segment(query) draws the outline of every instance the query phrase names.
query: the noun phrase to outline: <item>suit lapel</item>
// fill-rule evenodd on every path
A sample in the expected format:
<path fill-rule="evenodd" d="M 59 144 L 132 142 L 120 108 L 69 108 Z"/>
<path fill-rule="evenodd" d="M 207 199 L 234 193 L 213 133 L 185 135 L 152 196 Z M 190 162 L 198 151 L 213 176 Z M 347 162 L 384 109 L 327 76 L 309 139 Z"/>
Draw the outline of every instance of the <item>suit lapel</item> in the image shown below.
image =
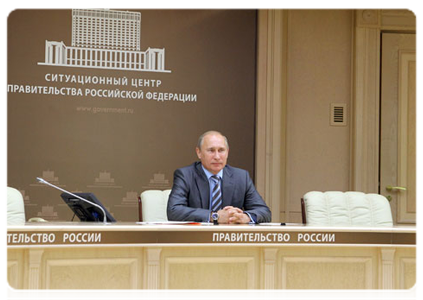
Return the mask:
<path fill-rule="evenodd" d="M 209 209 L 210 188 L 209 183 L 205 174 L 201 167 L 201 163 L 197 163 L 195 166 L 196 170 L 196 174 L 195 179 L 197 187 L 198 188 L 201 199 L 200 198 L 201 208 L 208 209 Z"/>
<path fill-rule="evenodd" d="M 232 176 L 232 172 L 230 168 L 226 166 L 224 169 L 224 173 L 222 181 L 222 189 L 223 207 L 232 205 L 232 198 L 234 190 L 234 180 Z"/>

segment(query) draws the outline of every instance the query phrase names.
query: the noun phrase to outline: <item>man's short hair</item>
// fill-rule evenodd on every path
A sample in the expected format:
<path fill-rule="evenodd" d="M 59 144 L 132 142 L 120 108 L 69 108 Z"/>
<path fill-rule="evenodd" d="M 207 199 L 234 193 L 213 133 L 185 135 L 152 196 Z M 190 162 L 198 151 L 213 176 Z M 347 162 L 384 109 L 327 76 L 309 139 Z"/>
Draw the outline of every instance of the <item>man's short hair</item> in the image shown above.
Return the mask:
<path fill-rule="evenodd" d="M 201 149 L 202 143 L 203 145 L 203 140 L 206 135 L 213 134 L 220 135 L 224 138 L 225 144 L 228 150 L 229 148 L 229 144 L 227 138 L 221 133 L 218 131 L 213 130 L 203 133 L 199 138 L 197 144 L 197 148 Z"/>

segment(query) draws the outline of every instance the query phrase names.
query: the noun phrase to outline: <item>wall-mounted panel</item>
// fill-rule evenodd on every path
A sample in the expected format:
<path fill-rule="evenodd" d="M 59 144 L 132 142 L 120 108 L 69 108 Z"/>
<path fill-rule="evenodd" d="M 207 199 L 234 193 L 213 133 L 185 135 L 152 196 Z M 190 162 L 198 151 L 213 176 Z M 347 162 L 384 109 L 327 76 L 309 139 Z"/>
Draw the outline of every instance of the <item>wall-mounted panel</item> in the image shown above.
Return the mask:
<path fill-rule="evenodd" d="M 346 257 L 342 258 L 336 257 L 291 257 L 287 258 L 283 258 L 282 267 L 282 287 L 285 289 L 337 289 L 341 288 L 352 289 L 367 289 L 372 287 L 372 271 L 370 258 L 360 258 Z"/>
<path fill-rule="evenodd" d="M 21 274 L 19 274 L 19 267 L 18 260 L 8 260 L 7 267 L 7 280 L 10 287 L 15 288 L 19 288 L 19 282 L 20 282 L 19 278 Z"/>
<path fill-rule="evenodd" d="M 258 283 L 260 271 L 260 262 L 258 249 L 250 249 L 239 247 L 225 248 L 227 247 L 208 249 L 183 248 L 185 249 L 171 248 L 163 248 L 162 253 L 162 274 L 161 276 L 162 288 L 169 289 L 259 289 Z"/>
<path fill-rule="evenodd" d="M 185 257 L 183 258 L 180 257 L 176 258 L 169 258 L 165 259 L 165 289 L 248 289 L 254 287 L 254 259 L 250 257 L 197 257 L 191 258 Z"/>
<path fill-rule="evenodd" d="M 24 288 L 24 281 L 25 276 L 24 272 L 25 256 L 25 251 L 17 249 L 12 251 L 8 250 L 7 253 L 7 281 L 10 287 L 16 289 L 20 289 Z"/>
<path fill-rule="evenodd" d="M 409 289 L 415 286 L 417 278 L 417 272 L 416 249 L 398 249 L 396 254 L 397 258 L 396 262 L 397 274 L 396 278 L 397 282 L 396 284 L 398 289 Z"/>
<path fill-rule="evenodd" d="M 414 258 L 404 258 L 400 259 L 400 270 L 399 274 L 403 276 L 400 277 L 400 283 L 399 288 L 404 289 L 409 289 L 413 287 L 416 283 L 416 259 Z"/>
<path fill-rule="evenodd" d="M 134 289 L 138 287 L 139 279 L 136 259 L 115 258 L 99 259 L 92 258 L 88 259 L 77 259 L 55 260 L 48 260 L 46 263 L 46 280 L 46 289 Z M 79 275 L 84 274 L 84 276 Z"/>

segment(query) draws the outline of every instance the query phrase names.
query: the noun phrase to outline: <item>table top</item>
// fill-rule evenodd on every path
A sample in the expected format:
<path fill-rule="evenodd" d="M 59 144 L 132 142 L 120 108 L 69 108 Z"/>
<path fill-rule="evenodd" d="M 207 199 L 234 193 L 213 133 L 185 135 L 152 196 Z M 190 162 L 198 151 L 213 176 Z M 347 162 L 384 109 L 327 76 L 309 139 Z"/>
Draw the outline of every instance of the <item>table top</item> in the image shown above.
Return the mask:
<path fill-rule="evenodd" d="M 160 231 L 164 230 L 177 231 L 269 231 L 319 231 L 342 232 L 403 232 L 416 233 L 416 227 L 407 225 L 397 225 L 389 227 L 348 226 L 312 226 L 299 223 L 274 223 L 248 224 L 227 224 L 213 225 L 212 223 L 182 222 L 170 221 L 168 222 L 117 222 L 104 224 L 100 222 L 29 222 L 22 225 L 13 225 L 7 227 L 8 232 L 19 231 L 35 231 L 39 230 L 42 231 L 47 229 L 56 231 L 67 230 L 78 230 L 121 231 L 149 231 L 153 230 Z"/>

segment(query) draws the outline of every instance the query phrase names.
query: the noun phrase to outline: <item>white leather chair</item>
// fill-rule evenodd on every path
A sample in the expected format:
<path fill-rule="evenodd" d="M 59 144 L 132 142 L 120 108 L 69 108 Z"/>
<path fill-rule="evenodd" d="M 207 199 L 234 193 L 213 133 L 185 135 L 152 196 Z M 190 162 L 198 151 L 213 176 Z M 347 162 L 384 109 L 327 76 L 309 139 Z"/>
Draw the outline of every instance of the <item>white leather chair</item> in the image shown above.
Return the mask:
<path fill-rule="evenodd" d="M 171 190 L 170 189 L 166 190 L 147 190 L 141 193 L 142 213 L 142 221 L 147 222 L 161 222 L 168 221 L 167 214 L 167 204 L 169 196 Z"/>
<path fill-rule="evenodd" d="M 390 205 L 388 201 L 385 197 L 378 194 L 367 194 L 360 192 L 345 192 L 331 191 L 325 192 L 313 191 L 305 194 L 302 200 L 303 223 L 313 226 L 357 226 L 380 227 L 386 227 L 393 226 L 393 220 Z"/>
<path fill-rule="evenodd" d="M 7 187 L 7 225 L 21 225 L 25 224 L 25 211 L 23 197 L 21 193 L 16 189 L 11 187 Z"/>

